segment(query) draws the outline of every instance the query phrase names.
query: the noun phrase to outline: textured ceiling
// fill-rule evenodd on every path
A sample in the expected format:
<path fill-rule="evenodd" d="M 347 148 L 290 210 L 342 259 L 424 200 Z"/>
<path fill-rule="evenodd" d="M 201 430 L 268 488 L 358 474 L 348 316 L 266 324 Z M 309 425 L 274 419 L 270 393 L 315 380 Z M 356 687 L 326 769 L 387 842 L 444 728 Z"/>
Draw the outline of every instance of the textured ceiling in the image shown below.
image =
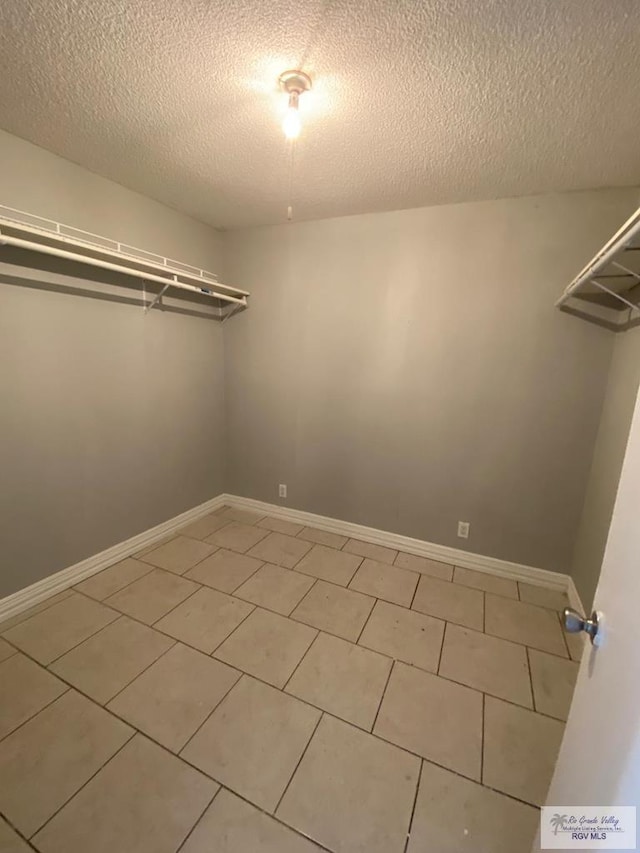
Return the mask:
<path fill-rule="evenodd" d="M 313 75 L 314 91 L 303 98 L 304 129 L 295 153 L 293 193 L 296 220 L 423 205 L 640 182 L 640 2 L 636 0 L 238 0 L 3 0 L 0 27 L 0 126 L 88 168 L 221 228 L 285 221 L 289 190 L 289 153 L 280 128 L 283 97 L 276 89 L 277 74 L 298 65 Z"/>

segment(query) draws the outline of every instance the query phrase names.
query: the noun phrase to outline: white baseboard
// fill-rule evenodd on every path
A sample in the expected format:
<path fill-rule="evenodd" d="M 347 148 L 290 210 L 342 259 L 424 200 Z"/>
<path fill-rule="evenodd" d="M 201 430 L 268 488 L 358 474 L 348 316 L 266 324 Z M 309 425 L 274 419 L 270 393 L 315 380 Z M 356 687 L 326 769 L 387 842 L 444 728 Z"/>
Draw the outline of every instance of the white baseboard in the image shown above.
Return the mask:
<path fill-rule="evenodd" d="M 179 515 L 88 558 L 76 564 L 59 571 L 23 589 L 0 600 L 0 622 L 17 614 L 77 583 L 86 578 L 160 540 L 189 523 L 217 509 L 224 504 L 224 496 L 220 495 Z"/>
<path fill-rule="evenodd" d="M 0 622 L 13 616 L 74 585 L 107 567 L 164 538 L 185 525 L 225 505 L 241 508 L 342 535 L 366 541 L 460 567 L 472 569 L 505 578 L 567 592 L 572 606 L 582 610 L 580 600 L 572 579 L 567 575 L 485 556 L 349 522 L 234 495 L 222 494 L 175 517 L 111 547 L 76 564 L 55 573 L 5 598 L 0 601 Z"/>
<path fill-rule="evenodd" d="M 568 591 L 571 580 L 568 575 L 473 553 L 409 537 L 327 517 L 243 497 L 226 494 L 222 496 L 224 503 L 234 507 L 246 509 L 342 535 L 371 542 L 394 549 L 424 557 L 463 568 L 467 568 L 510 579 L 557 590 Z"/>

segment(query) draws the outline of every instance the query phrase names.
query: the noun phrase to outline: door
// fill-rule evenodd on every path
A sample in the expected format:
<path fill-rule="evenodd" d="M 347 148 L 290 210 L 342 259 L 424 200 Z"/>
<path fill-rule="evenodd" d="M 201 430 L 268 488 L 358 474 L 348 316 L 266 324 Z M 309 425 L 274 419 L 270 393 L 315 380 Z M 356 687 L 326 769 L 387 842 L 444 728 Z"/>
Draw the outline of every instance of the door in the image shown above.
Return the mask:
<path fill-rule="evenodd" d="M 599 582 L 595 597 L 595 608 L 602 613 L 601 644 L 597 647 L 586 644 L 563 742 L 546 802 L 552 806 L 636 806 L 640 817 L 640 393 L 635 408 Z M 542 849 L 538 839 L 533 851 Z"/>

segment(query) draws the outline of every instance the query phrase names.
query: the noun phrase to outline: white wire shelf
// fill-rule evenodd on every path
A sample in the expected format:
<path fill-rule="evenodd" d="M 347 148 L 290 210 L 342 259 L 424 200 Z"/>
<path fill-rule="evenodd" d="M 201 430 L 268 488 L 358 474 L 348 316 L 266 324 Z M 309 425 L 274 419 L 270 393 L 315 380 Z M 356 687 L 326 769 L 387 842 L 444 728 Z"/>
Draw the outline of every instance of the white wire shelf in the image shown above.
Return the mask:
<path fill-rule="evenodd" d="M 619 331 L 640 322 L 640 207 L 622 226 L 567 287 L 556 303 L 557 307 L 577 314 L 583 318 Z"/>
<path fill-rule="evenodd" d="M 0 245 L 11 246 L 116 272 L 163 285 L 162 289 L 145 306 L 145 312 L 154 307 L 170 287 L 214 299 L 228 310 L 222 315 L 224 320 L 238 310 L 247 307 L 248 292 L 220 282 L 215 274 L 200 268 L 143 250 L 136 247 L 0 204 Z"/>

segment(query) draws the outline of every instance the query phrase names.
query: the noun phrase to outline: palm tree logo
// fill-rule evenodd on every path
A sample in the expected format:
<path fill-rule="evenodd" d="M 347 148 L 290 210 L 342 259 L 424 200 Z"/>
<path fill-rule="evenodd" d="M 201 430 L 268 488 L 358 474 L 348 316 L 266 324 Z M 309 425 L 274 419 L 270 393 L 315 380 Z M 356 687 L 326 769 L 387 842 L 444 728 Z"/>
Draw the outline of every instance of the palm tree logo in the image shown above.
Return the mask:
<path fill-rule="evenodd" d="M 554 828 L 554 835 L 557 835 L 560 828 L 564 828 L 564 822 L 568 819 L 568 815 L 565 814 L 561 815 L 557 813 L 550 819 L 550 823 Z"/>

